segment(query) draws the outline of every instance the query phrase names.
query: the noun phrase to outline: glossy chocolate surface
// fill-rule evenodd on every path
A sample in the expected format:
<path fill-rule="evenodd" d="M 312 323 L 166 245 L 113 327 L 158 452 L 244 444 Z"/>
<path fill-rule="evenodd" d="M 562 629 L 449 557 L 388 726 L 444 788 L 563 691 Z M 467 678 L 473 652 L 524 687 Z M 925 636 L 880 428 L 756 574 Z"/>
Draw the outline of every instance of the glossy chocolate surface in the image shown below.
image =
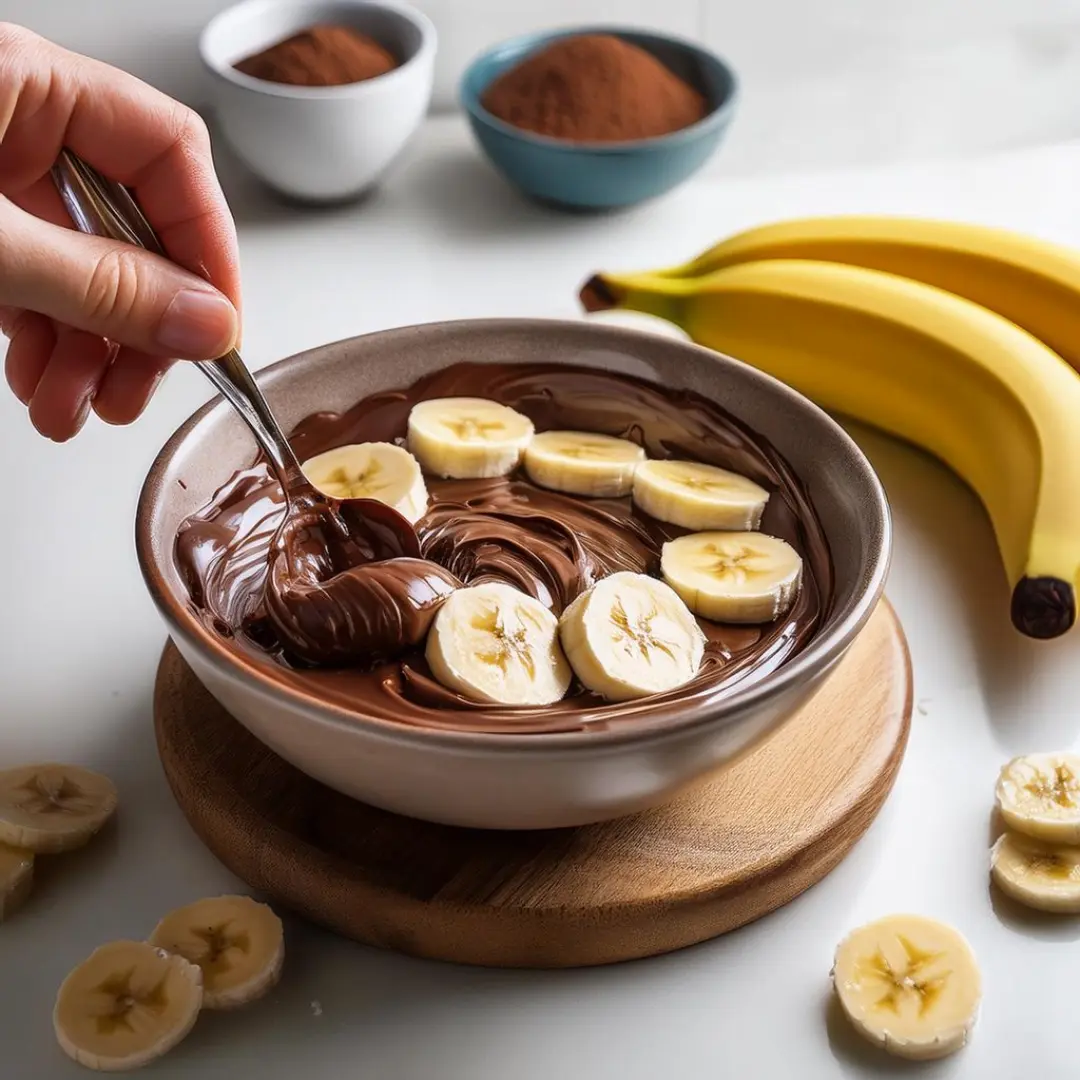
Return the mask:
<path fill-rule="evenodd" d="M 455 396 L 484 397 L 502 402 L 531 417 L 537 430 L 580 429 L 633 439 L 652 457 L 698 460 L 742 473 L 771 491 L 761 528 L 792 543 L 805 559 L 803 588 L 789 614 L 766 626 L 730 626 L 701 621 L 710 643 L 697 678 L 674 692 L 612 705 L 575 686 L 563 701 L 548 707 L 496 707 L 471 703 L 433 680 L 422 657 L 422 641 L 441 600 L 457 582 L 503 581 L 529 593 L 558 613 L 581 591 L 611 571 L 630 570 L 658 575 L 661 544 L 685 531 L 650 519 L 625 499 L 587 499 L 538 488 L 519 473 L 503 479 L 428 480 L 429 510 L 416 526 L 423 558 L 364 563 L 338 575 L 318 565 L 319 553 L 305 548 L 303 531 L 274 541 L 284 512 L 279 489 L 262 463 L 235 475 L 203 510 L 187 519 L 178 533 L 175 555 L 195 613 L 233 647 L 260 661 L 279 680 L 357 713 L 411 725 L 477 731 L 552 732 L 640 723 L 662 703 L 688 698 L 707 708 L 729 689 L 762 679 L 806 646 L 827 617 L 833 594 L 833 572 L 823 528 L 795 471 L 775 450 L 719 406 L 698 395 L 595 369 L 562 365 L 463 363 L 439 371 L 402 390 L 373 394 L 342 414 L 319 413 L 304 419 L 290 436 L 300 460 L 350 442 L 403 440 L 409 410 L 419 400 Z M 297 598 L 297 577 L 288 568 L 298 559 L 313 587 Z M 279 597 L 291 590 L 292 601 L 283 607 Z"/>

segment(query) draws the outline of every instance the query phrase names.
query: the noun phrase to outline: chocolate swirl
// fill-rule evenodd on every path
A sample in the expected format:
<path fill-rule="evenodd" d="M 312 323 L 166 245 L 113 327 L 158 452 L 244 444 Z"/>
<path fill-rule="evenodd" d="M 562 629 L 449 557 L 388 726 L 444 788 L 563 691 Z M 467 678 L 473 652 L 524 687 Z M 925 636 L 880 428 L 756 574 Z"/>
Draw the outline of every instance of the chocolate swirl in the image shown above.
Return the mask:
<path fill-rule="evenodd" d="M 629 376 L 561 365 L 458 364 L 425 378 L 406 389 L 372 395 L 342 414 L 315 414 L 299 424 L 291 439 L 301 460 L 344 443 L 403 439 L 409 409 L 420 399 L 479 395 L 502 402 L 530 416 L 539 431 L 554 429 L 590 430 L 636 441 L 654 458 L 685 458 L 718 465 L 747 475 L 771 492 L 761 528 L 792 543 L 806 560 L 803 589 L 789 614 L 766 626 L 729 626 L 701 621 L 709 641 L 698 677 L 676 691 L 629 703 L 609 704 L 575 686 L 564 700 L 550 707 L 496 707 L 472 703 L 434 681 L 422 657 L 422 642 L 439 603 L 458 582 L 503 581 L 530 594 L 558 613 L 595 581 L 619 569 L 658 574 L 661 546 L 685 530 L 652 520 L 626 499 L 586 499 L 541 489 L 519 474 L 504 479 L 429 480 L 430 508 L 417 525 L 422 557 L 365 563 L 338 575 L 317 564 L 299 575 L 278 557 L 271 561 L 271 546 L 283 513 L 280 491 L 262 464 L 238 474 L 180 528 L 175 554 L 198 616 L 235 647 L 263 664 L 278 679 L 359 713 L 419 726 L 494 731 L 565 731 L 645 722 L 656 705 L 687 697 L 705 704 L 730 687 L 758 680 L 805 647 L 828 612 L 834 584 L 825 535 L 803 486 L 779 453 L 724 410 L 693 392 L 667 390 Z"/>
<path fill-rule="evenodd" d="M 436 483 L 439 493 L 421 524 L 423 556 L 442 565 L 466 582 L 497 581 L 508 583 L 538 599 L 558 614 L 597 580 L 619 570 L 656 571 L 662 535 L 634 516 L 623 500 L 587 500 L 540 489 L 525 480 L 500 478 Z"/>
<path fill-rule="evenodd" d="M 461 582 L 439 564 L 415 557 L 420 548 L 413 534 L 394 528 L 408 523 L 388 521 L 390 529 L 381 528 L 377 511 L 386 508 L 369 500 L 350 500 L 341 504 L 349 531 L 347 539 L 328 537 L 320 519 L 294 508 L 276 537 L 265 589 L 265 610 L 282 644 L 294 657 L 316 666 L 369 665 L 374 662 L 395 657 L 422 644 L 441 603 Z"/>

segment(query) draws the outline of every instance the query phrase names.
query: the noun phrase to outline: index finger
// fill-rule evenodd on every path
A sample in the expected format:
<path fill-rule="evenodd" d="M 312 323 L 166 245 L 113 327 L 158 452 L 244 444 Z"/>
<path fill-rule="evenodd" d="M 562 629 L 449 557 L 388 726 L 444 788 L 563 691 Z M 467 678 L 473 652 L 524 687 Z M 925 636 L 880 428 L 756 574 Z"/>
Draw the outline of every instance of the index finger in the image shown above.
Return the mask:
<path fill-rule="evenodd" d="M 204 122 L 195 112 L 123 71 L 64 49 L 20 27 L 0 26 L 0 193 L 15 198 L 46 176 L 65 145 L 105 175 L 132 188 L 141 208 L 159 235 L 171 259 L 215 285 L 240 309 L 240 277 L 235 226 L 214 169 L 210 139 Z"/>

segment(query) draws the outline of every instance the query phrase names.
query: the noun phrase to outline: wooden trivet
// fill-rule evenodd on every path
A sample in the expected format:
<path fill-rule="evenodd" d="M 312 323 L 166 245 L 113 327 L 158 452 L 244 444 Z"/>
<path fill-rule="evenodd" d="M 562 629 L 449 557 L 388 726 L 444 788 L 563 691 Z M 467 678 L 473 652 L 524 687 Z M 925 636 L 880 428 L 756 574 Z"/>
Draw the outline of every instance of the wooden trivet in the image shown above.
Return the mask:
<path fill-rule="evenodd" d="M 782 906 L 829 873 L 867 829 L 891 789 L 907 740 L 911 711 L 911 671 L 904 634 L 890 606 L 884 601 L 827 683 L 806 708 L 735 766 L 662 808 L 594 826 L 534 832 L 479 831 L 419 822 L 355 802 L 311 780 L 268 750 L 217 704 L 169 643 L 160 662 L 155 693 L 155 718 L 160 756 L 173 793 L 202 841 L 240 878 L 282 906 L 354 939 L 404 953 L 487 966 L 564 967 L 595 965 L 665 953 L 727 932 Z"/>

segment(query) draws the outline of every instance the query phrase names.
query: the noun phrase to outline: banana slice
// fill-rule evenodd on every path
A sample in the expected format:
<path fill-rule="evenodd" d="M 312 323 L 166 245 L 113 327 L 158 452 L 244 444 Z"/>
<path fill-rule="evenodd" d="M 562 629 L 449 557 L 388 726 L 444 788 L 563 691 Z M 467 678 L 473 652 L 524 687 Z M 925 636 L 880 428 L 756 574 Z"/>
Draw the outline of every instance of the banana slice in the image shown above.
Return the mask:
<path fill-rule="evenodd" d="M 102 828 L 116 809 L 118 798 L 116 788 L 108 778 L 77 766 L 47 763 L 26 766 L 0 771 L 0 842 L 38 852 L 54 853 L 73 850 L 84 845 Z"/>
<path fill-rule="evenodd" d="M 342 446 L 312 457 L 303 463 L 302 468 L 309 481 L 324 494 L 336 499 L 365 498 L 378 500 L 392 507 L 414 525 L 427 510 L 428 494 L 419 463 L 407 450 L 392 443 L 372 442 Z"/>
<path fill-rule="evenodd" d="M 1056 843 L 1080 844 L 1080 755 L 1062 752 L 1030 754 L 1014 758 L 1002 767 L 994 793 L 1003 818 L 1007 825 L 1020 832 Z"/>
<path fill-rule="evenodd" d="M 644 449 L 631 441 L 594 433 L 570 431 L 549 431 L 535 435 L 525 452 L 524 463 L 529 478 L 539 486 L 568 493 L 599 497 L 621 497 L 631 494 L 636 470 L 646 457 Z"/>
<path fill-rule="evenodd" d="M 991 876 L 996 885 L 1015 900 L 1030 907 L 1049 912 L 1080 913 L 1080 848 L 1049 844 L 1018 833 L 1004 833 L 991 848 Z"/>
<path fill-rule="evenodd" d="M 33 881 L 34 856 L 32 852 L 0 843 L 0 923 L 12 915 L 21 907 L 31 892 Z"/>
<path fill-rule="evenodd" d="M 200 900 L 171 912 L 161 920 L 149 939 L 151 944 L 183 957 L 202 968 L 203 1007 L 210 1009 L 227 1009 L 241 1006 L 262 996 L 278 982 L 284 961 L 284 938 L 282 922 L 269 906 L 242 895 L 228 895 Z"/>
<path fill-rule="evenodd" d="M 843 1011 L 861 1035 L 896 1056 L 918 1060 L 941 1058 L 964 1047 L 976 1021 L 982 993 L 981 974 L 972 948 L 959 932 L 942 922 L 916 915 L 899 914 L 886 917 L 853 930 L 838 946 L 831 975 Z"/>
<path fill-rule="evenodd" d="M 516 468 L 534 433 L 534 425 L 529 418 L 506 406 L 490 400 L 474 398 L 443 398 L 420 402 L 412 408 L 408 420 L 407 444 L 425 471 L 443 478 L 480 478 L 506 475 Z"/>
<path fill-rule="evenodd" d="M 144 1065 L 173 1049 L 194 1027 L 202 1002 L 202 977 L 200 969 L 179 956 L 168 953 L 145 942 L 119 941 L 101 946 L 69 974 L 59 989 L 53 1015 L 55 1033 L 62 1049 L 78 1063 L 98 1071 L 127 1071 Z"/>
<path fill-rule="evenodd" d="M 713 621 L 732 623 L 764 623 L 773 621 L 789 610 L 801 587 L 803 559 L 791 546 L 781 539 L 758 532 L 708 532 L 687 535 L 665 543 L 661 553 L 661 572 L 664 579 L 696 614 Z"/>
<path fill-rule="evenodd" d="M 558 641 L 558 621 L 549 609 L 530 596 L 502 583 L 489 583 L 455 590 L 440 608 L 428 636 L 425 656 L 437 681 L 474 701 L 489 703 L 542 705 L 561 700 L 568 688 L 573 675 Z"/>
<path fill-rule="evenodd" d="M 758 528 L 770 494 L 766 490 L 748 478 L 718 467 L 690 461 L 650 460 L 640 465 L 634 477 L 633 500 L 646 513 L 658 520 L 693 530 L 752 530 Z"/>
<path fill-rule="evenodd" d="M 610 575 L 576 598 L 563 614 L 560 623 L 560 641 L 580 683 L 609 701 L 625 701 L 673 689 L 693 679 L 702 661 L 706 639 L 695 618 L 675 592 L 665 584 L 646 575 L 626 571 Z"/>

